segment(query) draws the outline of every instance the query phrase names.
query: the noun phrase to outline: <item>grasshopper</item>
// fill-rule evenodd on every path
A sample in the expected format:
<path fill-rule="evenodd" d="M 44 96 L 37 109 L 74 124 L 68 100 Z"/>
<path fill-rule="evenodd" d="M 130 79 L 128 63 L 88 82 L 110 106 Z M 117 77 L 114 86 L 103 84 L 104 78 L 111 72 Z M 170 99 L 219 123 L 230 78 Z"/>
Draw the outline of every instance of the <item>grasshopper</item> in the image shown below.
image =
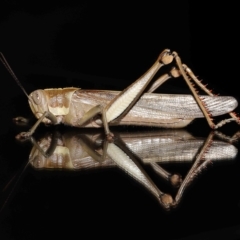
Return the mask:
<path fill-rule="evenodd" d="M 114 135 L 109 131 L 109 126 L 118 125 L 133 125 L 150 126 L 166 128 L 181 128 L 186 126 L 195 119 L 205 117 L 209 125 L 212 129 L 216 129 L 231 121 L 235 121 L 240 125 L 240 118 L 232 111 L 236 108 L 238 103 L 233 97 L 225 96 L 216 96 L 202 84 L 187 65 L 182 64 L 181 60 L 177 53 L 166 48 L 159 56 L 153 65 L 139 78 L 128 87 L 120 92 L 116 91 L 98 90 L 85 90 L 78 88 L 65 88 L 37 90 L 28 95 L 13 72 L 2 53 L 1 56 L 1 61 L 24 92 L 28 99 L 31 110 L 38 120 L 28 132 L 23 132 L 18 135 L 19 140 L 28 138 L 33 134 L 40 123 L 51 124 L 57 125 L 61 123 L 76 127 L 103 127 L 108 140 L 112 139 Z M 166 81 L 173 77 L 175 78 L 180 76 L 183 77 L 191 91 L 192 95 L 160 94 L 154 94 L 153 92 Z M 175 60 L 175 67 L 172 68 L 169 73 L 164 74 L 151 84 L 153 78 L 160 68 L 173 62 Z M 222 115 L 228 113 L 232 118 L 225 119 L 214 125 L 212 117 Z M 192 82 L 198 85 L 208 95 L 200 96 Z M 23 118 L 16 118 L 15 121 L 21 121 Z"/>

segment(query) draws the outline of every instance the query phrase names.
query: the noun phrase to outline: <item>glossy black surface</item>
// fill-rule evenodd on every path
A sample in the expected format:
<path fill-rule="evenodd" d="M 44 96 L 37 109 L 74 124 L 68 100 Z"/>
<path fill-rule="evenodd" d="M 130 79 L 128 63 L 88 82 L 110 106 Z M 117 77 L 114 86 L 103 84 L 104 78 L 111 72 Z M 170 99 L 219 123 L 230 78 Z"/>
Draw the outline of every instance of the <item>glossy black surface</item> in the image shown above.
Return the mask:
<path fill-rule="evenodd" d="M 85 2 L 77 4 L 73 2 L 53 4 L 42 1 L 32 5 L 10 1 L 1 7 L 0 28 L 1 32 L 0 47 L 15 72 L 28 92 L 41 88 L 62 87 L 73 86 L 94 89 L 123 89 L 150 67 L 162 50 L 166 48 L 177 51 L 185 63 L 191 67 L 195 73 L 213 88 L 214 92 L 239 97 L 237 65 L 238 48 L 236 32 L 238 19 L 234 12 L 236 7 L 219 3 L 212 8 L 206 4 L 191 4 L 186 1 L 176 3 L 172 1 L 162 2 L 158 5 L 139 4 L 132 6 L 121 3 L 104 3 Z M 80 238 L 125 236 L 136 237 L 147 234 L 149 239 L 157 238 L 164 239 L 235 239 L 240 236 L 240 228 L 239 215 L 240 207 L 239 178 L 240 174 L 239 157 L 232 163 L 215 165 L 199 177 L 195 183 L 187 192 L 178 209 L 170 213 L 166 213 L 152 196 L 142 187 L 118 169 L 109 169 L 79 172 L 51 171 L 37 171 L 28 167 L 12 192 L 10 186 L 6 191 L 2 190 L 14 175 L 18 173 L 25 166 L 31 148 L 30 144 L 20 145 L 15 140 L 15 135 L 23 129 L 15 127 L 11 121 L 13 117 L 20 115 L 26 116 L 31 115 L 26 98 L 4 68 L 0 67 L 1 84 L 0 105 L 0 146 L 1 150 L 0 159 L 0 202 L 3 208 L 0 214 L 0 239 L 28 239 L 57 238 L 67 233 L 70 239 L 76 236 Z M 189 91 L 183 81 L 172 80 L 161 88 L 163 92 L 185 93 Z M 193 123 L 188 130 L 196 135 L 204 137 L 208 135 L 209 129 L 204 120 Z M 240 128 L 233 123 L 222 129 L 224 133 L 230 135 Z M 175 171 L 187 172 L 187 167 L 173 167 Z M 225 12 L 232 12 L 231 17 L 226 19 Z M 168 187 L 159 180 L 164 189 Z M 40 131 L 45 131 L 44 126 Z"/>

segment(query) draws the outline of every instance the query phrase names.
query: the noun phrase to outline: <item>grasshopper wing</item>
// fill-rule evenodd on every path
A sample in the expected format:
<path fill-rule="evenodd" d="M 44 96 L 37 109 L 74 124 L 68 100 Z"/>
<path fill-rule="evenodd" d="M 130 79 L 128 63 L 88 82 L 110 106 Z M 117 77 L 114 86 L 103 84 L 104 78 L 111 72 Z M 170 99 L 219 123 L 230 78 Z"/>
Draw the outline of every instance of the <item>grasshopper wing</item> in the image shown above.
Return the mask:
<path fill-rule="evenodd" d="M 127 114 L 117 121 L 110 122 L 109 125 L 141 125 L 146 126 L 169 127 L 183 127 L 190 123 L 194 118 L 203 118 L 204 116 L 201 110 L 192 95 L 161 94 L 151 93 L 145 93 L 130 110 Z M 77 103 L 81 102 L 82 106 L 86 106 L 86 110 L 100 104 L 105 106 L 120 93 L 117 91 L 91 90 L 78 90 L 73 97 L 73 102 Z M 209 96 L 205 95 L 200 97 L 205 104 L 210 114 L 214 117 L 228 113 L 234 110 L 238 104 L 235 98 L 228 96 Z"/>

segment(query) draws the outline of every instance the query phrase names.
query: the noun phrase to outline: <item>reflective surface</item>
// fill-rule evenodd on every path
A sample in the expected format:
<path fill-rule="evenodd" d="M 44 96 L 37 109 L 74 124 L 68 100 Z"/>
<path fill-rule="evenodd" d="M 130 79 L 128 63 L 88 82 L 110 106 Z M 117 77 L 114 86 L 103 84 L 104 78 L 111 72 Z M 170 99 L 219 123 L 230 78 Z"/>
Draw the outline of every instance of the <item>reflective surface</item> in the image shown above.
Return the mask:
<path fill-rule="evenodd" d="M 24 231 L 23 227 L 27 224 L 32 234 L 38 229 L 42 217 L 46 217 L 45 224 L 56 226 L 60 219 L 71 218 L 73 213 L 79 215 L 79 222 L 84 225 L 93 218 L 97 221 L 101 221 L 102 216 L 113 219 L 119 223 L 121 218 L 125 218 L 125 223 L 129 224 L 133 221 L 141 227 L 146 229 L 160 225 L 163 233 L 172 238 L 186 234 L 186 224 L 188 227 L 187 234 L 193 234 L 223 227 L 227 228 L 239 224 L 237 217 L 239 213 L 238 172 L 239 164 L 237 154 L 238 144 L 223 140 L 210 132 L 206 137 L 197 137 L 184 130 L 135 130 L 115 132 L 115 141 L 111 143 L 104 142 L 103 133 L 94 130 L 90 132 L 63 128 L 60 132 L 51 131 L 32 139 L 33 145 L 29 143 L 20 144 L 13 141 L 13 134 L 0 140 L 4 150 L 1 156 L 1 186 L 3 190 L 1 196 L 1 223 L 5 230 L 10 229 L 17 231 Z M 204 223 L 200 226 L 194 223 L 200 218 L 205 218 Z M 12 151 L 8 152 L 4 146 L 12 143 Z M 22 216 L 28 217 L 24 224 L 21 220 Z M 171 228 L 177 229 L 178 232 L 170 232 Z M 79 223 L 72 223 L 75 227 Z M 47 131 L 43 126 L 42 131 Z M 103 228 L 103 222 L 99 223 Z M 176 184 L 175 188 L 171 183 Z M 102 157 L 106 153 L 106 158 Z"/>
<path fill-rule="evenodd" d="M 29 94 L 32 90 L 56 87 L 79 87 L 87 89 L 102 89 L 121 90 L 128 86 L 144 72 L 153 62 L 161 51 L 166 48 L 177 51 L 182 58 L 183 62 L 189 65 L 201 80 L 217 93 L 236 97 L 239 103 L 239 90 L 238 61 L 233 60 L 238 56 L 239 43 L 237 34 L 239 26 L 237 7 L 232 2 L 214 5 L 184 1 L 162 1 L 155 4 L 138 3 L 134 5 L 121 3 L 98 1 L 79 1 L 75 4 L 71 1 L 54 3 L 42 1 L 32 4 L 10 0 L 5 2 L 7 7 L 1 5 L 0 24 L 1 35 L 0 48 Z M 164 207 L 146 186 L 117 167 L 105 167 L 88 170 L 36 169 L 28 164 L 32 143 L 19 144 L 15 140 L 15 135 L 28 128 L 22 127 L 15 127 L 10 120 L 17 116 L 32 116 L 26 98 L 2 66 L 0 66 L 0 77 L 2 82 L 0 98 L 0 191 L 0 203 L 3 208 L 0 214 L 0 239 L 58 239 L 65 234 L 70 239 L 91 237 L 102 238 L 128 237 L 134 239 L 144 235 L 151 239 L 237 239 L 240 235 L 240 194 L 239 190 L 240 174 L 239 153 L 235 159 L 225 159 L 214 160 L 187 186 L 177 206 L 168 212 Z M 160 147 L 152 148 L 145 157 L 141 151 L 148 149 L 148 139 L 138 150 L 134 142 L 140 143 L 143 137 L 137 137 L 128 142 L 121 134 L 121 139 L 130 151 L 126 153 L 126 149 L 114 142 L 115 146 L 128 155 L 130 160 L 142 167 L 161 192 L 170 194 L 175 201 L 178 189 L 174 188 L 151 167 L 149 158 L 156 149 L 157 156 L 153 164 L 160 166 L 168 173 L 180 174 L 184 180 L 194 163 L 192 157 L 195 153 L 199 153 L 209 135 L 210 130 L 205 121 L 194 121 L 187 130 L 186 136 L 191 136 L 183 142 L 181 136 L 177 145 L 165 144 L 164 150 Z M 184 82 L 177 79 L 163 85 L 158 91 L 165 93 L 190 94 Z M 159 139 L 158 130 L 138 128 L 123 128 L 114 130 L 123 133 L 139 134 L 151 130 L 151 135 Z M 240 128 L 232 123 L 222 129 L 222 133 L 231 136 Z M 34 138 L 38 141 L 54 129 L 41 127 Z M 214 149 L 214 141 L 219 141 L 225 146 L 230 144 L 214 135 L 213 144 L 206 145 Z M 100 136 L 99 145 L 93 144 L 94 149 L 101 155 L 103 143 Z M 176 155 L 186 155 L 187 163 L 177 161 Z M 239 151 L 239 142 L 229 143 Z M 64 135 L 68 130 L 62 127 L 59 132 Z M 165 159 L 175 163 L 159 163 Z M 170 150 L 173 155 L 166 157 Z M 226 18 L 226 12 L 232 13 Z M 113 154 L 113 159 L 119 155 Z"/>
<path fill-rule="evenodd" d="M 68 170 L 85 170 L 112 167 L 116 166 L 138 182 L 148 190 L 159 202 L 162 207 L 169 210 L 178 206 L 181 199 L 187 186 L 190 185 L 201 172 L 214 162 L 228 162 L 234 159 L 238 152 L 234 146 L 226 142 L 214 140 L 215 132 L 210 132 L 208 138 L 195 138 L 189 134 L 186 130 L 158 130 L 152 131 L 126 133 L 122 132 L 113 132 L 115 137 L 113 142 L 108 142 L 100 130 L 95 134 L 83 129 L 76 129 L 62 134 L 58 132 L 50 133 L 38 141 L 33 137 L 29 140 L 33 143 L 33 147 L 29 157 L 29 162 L 35 169 Z M 176 196 L 174 197 L 167 193 L 161 191 L 146 171 L 146 165 L 149 165 L 155 171 L 156 175 L 166 180 L 176 191 Z M 184 179 L 181 174 L 166 171 L 161 165 L 163 164 L 168 165 L 179 163 L 189 163 L 189 169 Z"/>

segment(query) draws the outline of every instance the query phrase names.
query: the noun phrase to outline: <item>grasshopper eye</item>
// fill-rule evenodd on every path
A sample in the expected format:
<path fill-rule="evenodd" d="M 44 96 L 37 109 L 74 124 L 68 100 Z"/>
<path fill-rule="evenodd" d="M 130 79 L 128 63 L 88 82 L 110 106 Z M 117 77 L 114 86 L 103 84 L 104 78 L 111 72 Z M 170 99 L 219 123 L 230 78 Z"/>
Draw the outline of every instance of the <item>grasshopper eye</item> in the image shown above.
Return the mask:
<path fill-rule="evenodd" d="M 37 105 L 41 104 L 42 101 L 42 97 L 40 92 L 38 91 L 34 91 L 31 95 L 32 98 L 35 104 Z"/>

